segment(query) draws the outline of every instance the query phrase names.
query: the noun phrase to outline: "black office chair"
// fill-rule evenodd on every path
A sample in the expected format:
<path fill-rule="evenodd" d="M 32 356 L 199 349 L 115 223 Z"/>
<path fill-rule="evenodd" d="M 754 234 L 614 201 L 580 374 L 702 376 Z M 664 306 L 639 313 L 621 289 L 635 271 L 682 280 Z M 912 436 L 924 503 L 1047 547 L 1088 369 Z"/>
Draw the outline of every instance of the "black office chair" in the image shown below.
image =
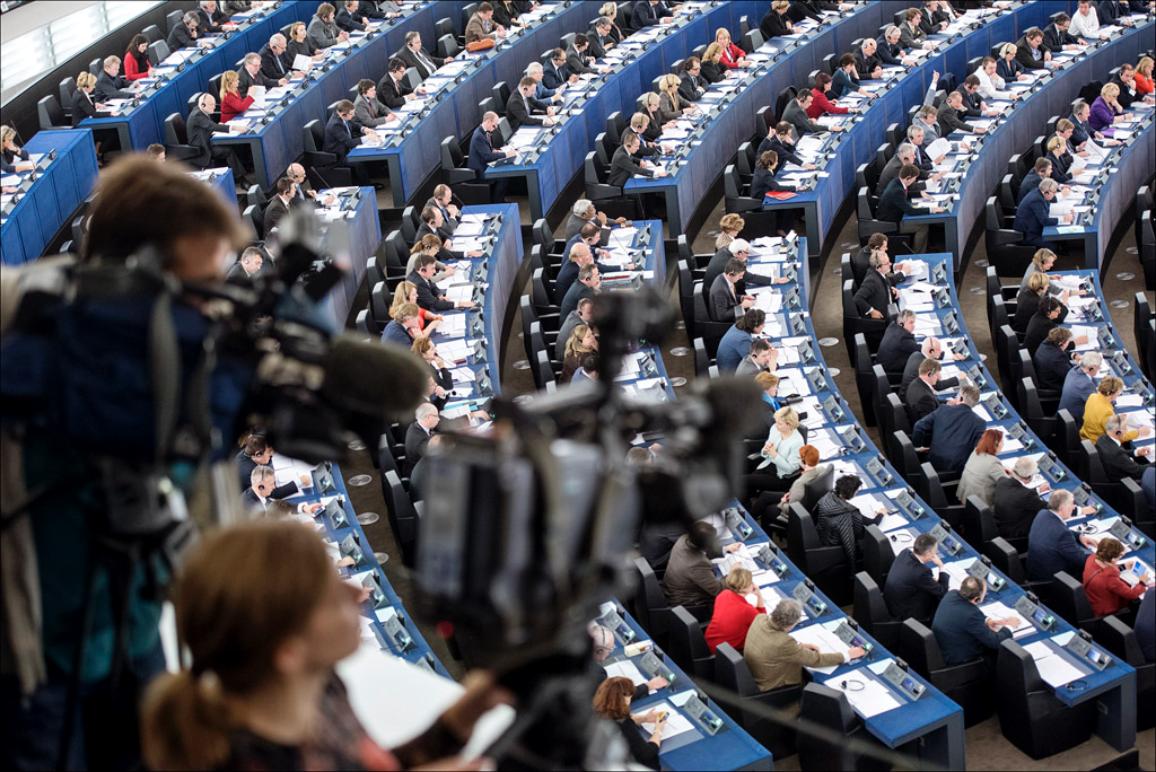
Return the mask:
<path fill-rule="evenodd" d="M 456 138 L 451 135 L 443 138 L 440 147 L 441 168 L 443 179 L 451 188 L 454 194 L 466 204 L 482 204 L 490 202 L 492 198 L 489 184 L 479 180 L 475 171 L 466 166 L 466 158 L 462 153 Z"/>
<path fill-rule="evenodd" d="M 897 646 L 901 621 L 895 620 L 888 609 L 879 584 L 864 570 L 855 575 L 853 587 L 854 609 L 852 614 L 863 630 L 873 637 L 885 648 L 894 652 Z"/>
<path fill-rule="evenodd" d="M 1081 440 L 1077 457 L 1077 468 L 1083 481 L 1091 485 L 1094 491 L 1110 505 L 1120 512 L 1150 522 L 1153 518 L 1138 482 L 1129 478 L 1124 478 L 1117 482 L 1109 481 L 1094 443 L 1088 440 Z"/>
<path fill-rule="evenodd" d="M 707 351 L 705 344 L 704 339 L 700 337 L 693 338 L 692 344 L 694 355 L 694 366 L 696 377 L 706 377 L 713 362 Z"/>
<path fill-rule="evenodd" d="M 336 154 L 323 151 L 324 143 L 324 126 L 321 120 L 315 119 L 306 123 L 302 130 L 304 152 L 301 160 L 307 168 L 313 169 L 328 182 L 330 187 L 339 186 L 348 186 L 352 184 L 352 171 L 347 167 L 338 166 L 338 158 Z"/>
<path fill-rule="evenodd" d="M 621 144 L 621 134 L 628 126 L 628 119 L 619 111 L 613 111 L 606 117 L 605 130 L 607 139 L 612 145 L 616 147 Z"/>
<path fill-rule="evenodd" d="M 442 58 L 447 58 L 455 56 L 463 50 L 457 38 L 452 34 L 446 34 L 438 37 L 436 45 L 437 55 Z"/>
<path fill-rule="evenodd" d="M 164 121 L 164 132 L 166 157 L 175 160 L 190 162 L 201 153 L 200 149 L 190 145 L 188 141 L 185 122 L 179 113 L 174 112 L 166 117 Z"/>
<path fill-rule="evenodd" d="M 1088 739 L 1097 723 L 1097 702 L 1091 699 L 1070 708 L 1057 698 L 1052 687 L 1042 680 L 1031 654 L 1013 640 L 1003 640 L 998 656 L 995 683 L 997 711 L 1003 735 L 1021 751 L 1037 761 L 1077 746 Z"/>
<path fill-rule="evenodd" d="M 167 34 L 171 34 L 174 27 L 182 23 L 183 18 L 186 11 L 184 10 L 174 10 L 165 15 Z"/>
<path fill-rule="evenodd" d="M 857 212 L 858 220 L 857 231 L 860 242 L 864 244 L 873 233 L 883 233 L 891 235 L 889 240 L 894 240 L 898 237 L 899 229 L 899 223 L 877 219 L 870 191 L 865 186 L 857 191 Z"/>
<path fill-rule="evenodd" d="M 623 194 L 622 188 L 607 183 L 605 168 L 598 165 L 596 153 L 592 151 L 586 155 L 584 162 L 584 181 L 586 196 L 590 201 L 608 201 L 622 198 Z"/>
<path fill-rule="evenodd" d="M 71 110 L 67 106 L 71 105 L 73 96 L 76 90 L 75 78 L 70 76 L 63 79 L 59 82 L 58 87 L 60 98 L 60 105 L 62 105 L 62 112 L 67 116 L 71 116 Z"/>
<path fill-rule="evenodd" d="M 751 197 L 743 192 L 744 188 L 740 175 L 733 163 L 725 168 L 723 175 L 725 202 L 725 211 L 729 213 L 734 212 L 750 212 L 761 211 L 763 207 L 763 201 Z"/>
<path fill-rule="evenodd" d="M 748 732 L 778 759 L 794 753 L 794 732 L 789 724 L 771 721 L 743 708 L 744 705 L 756 705 L 768 708 L 782 710 L 790 708 L 799 700 L 802 690 L 801 685 L 788 686 L 766 692 L 760 690 L 743 656 L 728 643 L 724 642 L 717 647 L 714 664 L 714 681 L 723 688 L 739 694 L 741 699 L 737 717 L 732 714 Z"/>
<path fill-rule="evenodd" d="M 797 502 L 792 502 L 789 507 L 787 529 L 788 555 L 806 576 L 837 604 L 844 605 L 851 599 L 851 567 L 848 563 L 841 546 L 825 546 L 821 544 L 816 526 L 810 513 Z"/>
<path fill-rule="evenodd" d="M 693 330 L 687 331 L 697 334 L 704 339 L 708 352 L 712 358 L 716 357 L 719 342 L 733 323 L 728 321 L 721 322 L 712 320 L 707 309 L 705 288 L 702 281 L 694 282 L 692 301 L 693 301 Z"/>
<path fill-rule="evenodd" d="M 41 130 L 66 129 L 72 124 L 62 109 L 56 96 L 50 94 L 40 99 L 37 103 L 37 113 Z"/>
<path fill-rule="evenodd" d="M 684 607 L 680 605 L 672 608 L 667 653 L 682 669 L 691 673 L 693 677 L 710 681 L 714 680 L 715 657 L 710 651 L 705 639 L 702 623 Z"/>
<path fill-rule="evenodd" d="M 799 718 L 822 726 L 836 735 L 883 747 L 866 729 L 862 721 L 855 713 L 842 692 L 817 683 L 808 683 L 801 692 Z M 889 769 L 890 765 L 850 750 L 844 745 L 831 742 L 807 732 L 800 732 L 797 741 L 800 767 L 805 770 L 877 770 Z"/>
<path fill-rule="evenodd" d="M 1156 725 L 1156 663 L 1147 661 L 1142 651 L 1133 629 L 1116 617 L 1106 617 L 1094 640 L 1111 653 L 1124 661 L 1136 670 L 1136 689 L 1137 731 L 1145 731 Z"/>
<path fill-rule="evenodd" d="M 403 563 L 411 567 L 416 553 L 419 517 L 415 508 L 397 473 L 393 471 L 387 471 L 382 475 L 384 483 L 382 491 L 388 494 L 387 499 L 388 520 L 402 552 Z"/>
<path fill-rule="evenodd" d="M 694 320 L 693 275 L 688 260 L 682 259 L 677 262 L 677 281 L 679 293 L 679 301 L 685 329 L 689 331 L 694 329 Z M 685 235 L 681 234 L 677 237 L 681 240 L 685 240 Z"/>
<path fill-rule="evenodd" d="M 1064 571 L 1055 573 L 1055 580 L 1048 607 L 1073 625 L 1095 636 L 1099 633 L 1101 619 L 1092 610 L 1082 583 Z"/>
<path fill-rule="evenodd" d="M 749 30 L 742 36 L 738 44 L 745 52 L 750 53 L 761 47 L 765 42 L 765 38 L 761 30 L 757 27 Z"/>
<path fill-rule="evenodd" d="M 665 648 L 672 617 L 672 611 L 663 589 L 653 570 L 645 558 L 636 557 L 633 564 L 638 581 L 633 606 L 634 615 L 641 625 L 659 645 Z"/>
<path fill-rule="evenodd" d="M 1037 248 L 1022 244 L 1024 234 L 1005 226 L 1003 209 L 995 196 L 990 196 L 985 203 L 985 242 L 990 263 L 995 267 L 1001 276 L 1022 275 Z"/>
<path fill-rule="evenodd" d="M 964 709 L 965 725 L 971 726 L 990 717 L 992 710 L 991 676 L 986 661 L 981 658 L 959 665 L 949 667 L 945 664 L 938 642 L 930 629 L 916 619 L 906 619 L 899 630 L 899 654 L 917 672 L 925 677 L 938 689 Z"/>
<path fill-rule="evenodd" d="M 151 64 L 155 67 L 168 58 L 171 52 L 166 40 L 161 39 L 150 43 L 147 49 L 147 55 Z"/>
<path fill-rule="evenodd" d="M 804 492 L 801 504 L 807 511 L 811 511 L 821 498 L 834 488 L 834 466 L 828 465 L 823 472 L 812 480 L 804 483 Z M 806 427 L 801 427 L 804 431 Z"/>
<path fill-rule="evenodd" d="M 877 583 L 881 586 L 885 585 L 888 572 L 894 560 L 895 554 L 892 548 L 892 538 L 885 534 L 875 525 L 868 525 L 864 530 L 864 535 L 860 542 L 863 570 Z"/>

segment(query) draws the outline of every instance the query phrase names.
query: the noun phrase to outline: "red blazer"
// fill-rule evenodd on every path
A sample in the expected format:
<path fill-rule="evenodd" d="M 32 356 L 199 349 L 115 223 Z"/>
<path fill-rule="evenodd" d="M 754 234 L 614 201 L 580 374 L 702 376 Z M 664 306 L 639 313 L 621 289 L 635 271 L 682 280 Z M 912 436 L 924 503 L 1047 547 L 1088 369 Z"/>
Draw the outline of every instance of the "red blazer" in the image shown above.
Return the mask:
<path fill-rule="evenodd" d="M 741 653 L 743 649 L 746 636 L 751 624 L 761 612 L 750 604 L 743 596 L 732 590 L 726 589 L 716 595 L 711 619 L 705 631 L 705 638 L 711 652 L 714 653 L 719 644 L 724 642 L 728 643 Z"/>
<path fill-rule="evenodd" d="M 739 67 L 738 61 L 746 56 L 745 51 L 733 43 L 730 46 L 724 49 L 721 54 L 720 63 L 728 69 L 734 69 Z"/>
<path fill-rule="evenodd" d="M 223 99 L 220 106 L 221 118 L 222 123 L 227 122 L 236 116 L 242 113 L 250 106 L 254 103 L 254 97 L 248 96 L 242 99 L 238 94 L 231 93 L 227 93 Z"/>
<path fill-rule="evenodd" d="M 1119 569 L 1115 566 L 1102 567 L 1096 563 L 1095 555 L 1089 555 L 1085 564 L 1083 576 L 1083 583 L 1086 595 L 1093 612 L 1098 616 L 1110 615 L 1127 607 L 1130 602 L 1141 597 L 1147 589 L 1144 584 L 1138 583 L 1134 586 L 1130 586 L 1120 578 Z"/>
<path fill-rule="evenodd" d="M 825 92 L 818 88 L 812 88 L 813 99 L 811 105 L 807 108 L 806 112 L 809 118 L 813 120 L 824 114 L 845 114 L 849 112 L 848 108 L 841 107 L 835 104 L 828 99 Z"/>
<path fill-rule="evenodd" d="M 135 56 L 128 52 L 123 56 L 124 75 L 127 80 L 132 81 L 138 80 L 146 77 L 149 73 L 151 65 L 146 66 L 145 70 L 141 70 Z M 146 65 L 149 63 L 146 57 Z"/>

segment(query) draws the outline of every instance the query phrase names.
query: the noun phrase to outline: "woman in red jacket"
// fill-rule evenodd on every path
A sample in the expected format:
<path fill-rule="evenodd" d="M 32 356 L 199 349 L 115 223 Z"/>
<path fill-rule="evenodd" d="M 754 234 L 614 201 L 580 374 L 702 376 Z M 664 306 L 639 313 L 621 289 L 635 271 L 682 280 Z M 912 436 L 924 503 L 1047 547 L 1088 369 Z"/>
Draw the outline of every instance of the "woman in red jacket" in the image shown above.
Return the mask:
<path fill-rule="evenodd" d="M 123 58 L 125 76 L 130 82 L 147 77 L 151 71 L 151 63 L 147 55 L 148 41 L 144 35 L 138 33 L 131 41 Z"/>
<path fill-rule="evenodd" d="M 812 90 L 813 100 L 806 110 L 807 116 L 813 120 L 824 114 L 845 114 L 850 112 L 849 108 L 841 107 L 830 101 L 827 96 L 832 79 L 828 73 L 822 71 L 816 75 L 815 86 Z"/>
<path fill-rule="evenodd" d="M 242 98 L 239 93 L 239 77 L 237 71 L 225 71 L 222 75 L 220 83 L 220 102 L 221 122 L 226 123 L 243 112 L 255 102 L 253 96 Z"/>
<path fill-rule="evenodd" d="M 735 567 L 730 570 L 723 582 L 725 589 L 716 596 L 711 619 L 705 631 L 705 639 L 712 654 L 721 643 L 728 643 L 738 651 L 742 652 L 747 634 L 751 624 L 759 613 L 767 613 L 763 599 L 754 583 L 751 571 L 741 567 Z M 751 605 L 746 596 L 753 594 L 755 598 L 755 606 Z"/>
<path fill-rule="evenodd" d="M 722 50 L 720 64 L 728 69 L 732 69 L 751 66 L 746 59 L 746 54 L 743 49 L 733 43 L 730 33 L 726 28 L 719 28 L 716 32 L 715 42 L 719 45 Z"/>
<path fill-rule="evenodd" d="M 1096 552 L 1088 557 L 1084 568 L 1083 579 L 1084 590 L 1093 612 L 1099 617 L 1110 615 L 1126 609 L 1131 602 L 1140 598 L 1147 589 L 1147 583 L 1152 577 L 1147 573 L 1132 587 L 1121 578 L 1117 561 L 1125 552 L 1123 544 L 1114 538 L 1106 537 L 1099 542 Z"/>

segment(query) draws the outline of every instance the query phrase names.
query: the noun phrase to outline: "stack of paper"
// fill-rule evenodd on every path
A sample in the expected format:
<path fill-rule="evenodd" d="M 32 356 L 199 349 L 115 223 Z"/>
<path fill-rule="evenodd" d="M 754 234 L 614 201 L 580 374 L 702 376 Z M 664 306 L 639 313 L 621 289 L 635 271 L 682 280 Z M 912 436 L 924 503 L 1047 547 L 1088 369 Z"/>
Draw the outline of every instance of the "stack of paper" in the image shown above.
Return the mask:
<path fill-rule="evenodd" d="M 1015 611 L 999 601 L 995 601 L 979 608 L 988 619 L 1007 619 L 1015 616 L 1019 621 L 1019 626 L 1013 629 L 1013 638 L 1019 639 L 1035 632 L 1036 628 L 1031 622 L 1025 619 Z"/>
<path fill-rule="evenodd" d="M 681 713 L 669 702 L 664 701 L 657 705 L 650 706 L 645 710 L 638 711 L 632 715 L 636 718 L 654 709 L 665 711 L 667 715 L 662 737 L 663 741 L 687 732 L 694 731 L 694 727 L 686 717 Z M 654 732 L 655 727 L 654 723 L 641 723 L 638 728 L 647 736 Z"/>
<path fill-rule="evenodd" d="M 1041 679 L 1054 688 L 1058 688 L 1075 680 L 1083 677 L 1088 674 L 1074 665 L 1058 649 L 1054 648 L 1045 641 L 1038 641 L 1024 646 L 1025 651 L 1032 655 Z"/>
<path fill-rule="evenodd" d="M 941 573 L 946 573 L 949 577 L 949 589 L 958 591 L 963 581 L 970 575 L 966 572 L 975 561 L 977 559 L 973 557 L 961 560 L 945 563 L 942 569 L 934 568 L 933 572 L 937 580 Z"/>
<path fill-rule="evenodd" d="M 812 644 L 818 648 L 820 653 L 837 653 L 846 656 L 850 648 L 823 624 L 813 624 L 808 626 L 792 630 L 789 635 L 801 644 L 806 643 Z M 834 672 L 837 667 L 837 666 L 807 668 L 812 672 L 830 674 Z M 838 620 L 833 624 L 838 624 Z"/>
<path fill-rule="evenodd" d="M 867 719 L 899 707 L 901 703 L 884 684 L 869 674 L 868 668 L 861 668 L 824 681 L 824 685 L 842 692 L 856 713 L 862 718 Z"/>

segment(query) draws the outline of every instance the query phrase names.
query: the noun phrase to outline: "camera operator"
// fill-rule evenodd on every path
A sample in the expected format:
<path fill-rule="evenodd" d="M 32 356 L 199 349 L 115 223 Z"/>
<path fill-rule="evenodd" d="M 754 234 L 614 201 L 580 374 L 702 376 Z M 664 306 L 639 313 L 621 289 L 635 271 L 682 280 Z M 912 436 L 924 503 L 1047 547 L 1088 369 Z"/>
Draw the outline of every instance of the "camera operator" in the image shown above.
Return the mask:
<path fill-rule="evenodd" d="M 147 693 L 142 714 L 142 743 L 145 760 L 152 769 L 406 769 L 427 765 L 439 769 L 479 769 L 484 761 L 447 758 L 460 752 L 479 718 L 491 708 L 510 699 L 482 672 L 466 675 L 463 694 L 421 735 L 390 751 L 374 743 L 355 715 L 344 684 L 334 670 L 338 662 L 357 651 L 360 639 L 360 610 L 368 591 L 344 580 L 335 572 L 321 540 L 310 528 L 295 522 L 263 520 L 213 532 L 193 551 L 175 583 L 173 596 L 178 630 L 191 658 L 188 669 L 159 678 Z"/>
<path fill-rule="evenodd" d="M 139 692 L 165 666 L 157 627 L 162 602 L 158 588 L 169 571 L 156 553 L 111 556 L 102 549 L 111 504 L 122 503 L 108 495 L 97 458 L 110 455 L 145 460 L 156 457 L 152 381 L 143 353 L 156 296 L 80 302 L 54 312 L 52 336 L 4 329 L 1 375 L 4 396 L 2 565 L 4 594 L 3 759 L 7 768 L 132 768 L 140 765 L 136 717 Z M 237 216 L 212 189 L 189 176 L 180 164 L 159 165 L 139 155 L 122 160 L 105 171 L 97 185 L 81 261 L 117 265 L 148 244 L 157 247 L 169 273 L 184 281 L 218 281 L 231 254 L 245 239 Z M 200 360 L 207 322 L 195 306 L 178 298 L 172 301 L 171 320 L 177 332 L 179 364 L 165 374 L 186 383 Z M 208 388 L 218 430 L 233 436 L 231 422 L 244 390 L 235 377 L 214 372 Z M 19 269 L 4 269 L 5 325 L 13 322 L 17 280 L 27 273 L 52 270 L 61 261 L 41 260 Z M 66 441 L 59 427 L 75 429 Z"/>

